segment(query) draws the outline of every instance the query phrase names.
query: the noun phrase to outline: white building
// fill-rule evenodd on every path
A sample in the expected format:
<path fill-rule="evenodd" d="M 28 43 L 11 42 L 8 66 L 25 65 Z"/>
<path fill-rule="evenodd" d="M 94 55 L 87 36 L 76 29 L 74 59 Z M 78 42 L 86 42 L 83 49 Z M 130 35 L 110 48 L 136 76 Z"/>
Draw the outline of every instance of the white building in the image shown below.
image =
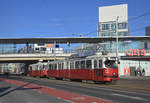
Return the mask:
<path fill-rule="evenodd" d="M 54 48 L 53 48 L 52 44 L 46 44 L 42 43 L 40 44 L 34 44 L 34 51 L 37 52 L 51 53 L 63 53 L 64 49 L 63 51 L 63 48 L 59 48 L 59 46 L 57 43 Z"/>
<path fill-rule="evenodd" d="M 106 36 L 115 36 L 116 30 L 117 29 L 119 37 L 120 36 L 125 36 L 129 35 L 128 22 L 128 5 L 126 4 L 120 4 L 122 5 L 117 5 L 109 6 L 99 7 L 99 16 L 98 31 L 98 35 L 99 37 Z M 116 24 L 118 24 L 118 28 L 116 28 Z M 118 18 L 118 22 L 117 20 Z"/>
<path fill-rule="evenodd" d="M 98 31 L 98 37 L 107 37 L 116 36 L 116 34 L 119 36 L 129 36 L 129 32 L 128 19 L 128 5 L 126 4 L 120 4 L 122 5 L 117 5 L 109 6 L 99 7 L 99 14 Z M 104 49 L 108 51 L 112 51 L 115 52 L 116 50 L 116 42 L 106 42 L 108 43 L 104 44 Z M 125 50 L 129 48 L 129 44 L 124 42 L 119 42 L 119 52 L 125 51 Z"/>
<path fill-rule="evenodd" d="M 116 29 L 118 33 L 118 36 L 129 36 L 129 32 L 128 19 L 128 5 L 126 4 L 120 4 L 122 5 L 117 5 L 109 6 L 99 7 L 99 13 L 98 30 L 98 37 L 112 36 L 116 36 Z M 87 53 L 87 48 L 92 50 L 92 48 L 94 53 L 96 49 L 97 49 L 99 53 L 99 51 L 98 49 L 101 48 L 100 51 L 113 52 L 114 54 L 116 51 L 116 42 L 106 42 L 103 44 L 92 45 L 88 45 L 86 44 L 81 46 L 77 48 L 76 47 L 76 51 L 86 51 Z M 129 49 L 129 44 L 124 42 L 119 42 L 119 52 L 120 52 L 124 51 L 123 52 L 128 49 Z M 118 22 L 116 22 L 117 20 L 117 16 L 118 18 Z M 119 28 L 116 28 L 117 27 Z M 82 50 L 83 49 L 85 50 Z"/>
<path fill-rule="evenodd" d="M 145 41 L 141 42 L 141 48 L 144 49 L 149 50 L 150 48 L 150 42 L 148 41 Z M 146 34 L 144 35 L 149 36 L 150 36 L 150 26 L 148 26 L 145 28 L 145 32 Z"/>

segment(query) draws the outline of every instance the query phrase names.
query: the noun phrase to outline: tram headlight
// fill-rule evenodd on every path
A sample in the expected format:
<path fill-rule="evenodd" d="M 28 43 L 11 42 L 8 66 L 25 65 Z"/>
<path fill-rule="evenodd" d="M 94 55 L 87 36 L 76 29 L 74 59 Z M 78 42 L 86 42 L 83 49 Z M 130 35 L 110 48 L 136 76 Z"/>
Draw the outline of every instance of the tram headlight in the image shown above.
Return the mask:
<path fill-rule="evenodd" d="M 114 75 L 116 75 L 115 71 L 113 74 Z"/>
<path fill-rule="evenodd" d="M 107 70 L 106 68 L 105 73 L 107 73 L 108 75 L 109 71 L 108 68 Z"/>

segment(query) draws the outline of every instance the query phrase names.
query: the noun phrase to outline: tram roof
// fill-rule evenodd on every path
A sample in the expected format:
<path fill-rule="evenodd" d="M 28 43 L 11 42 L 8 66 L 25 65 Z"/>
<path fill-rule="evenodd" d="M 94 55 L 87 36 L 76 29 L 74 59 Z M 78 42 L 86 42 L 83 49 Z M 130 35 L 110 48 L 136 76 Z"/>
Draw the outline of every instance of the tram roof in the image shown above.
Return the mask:
<path fill-rule="evenodd" d="M 49 38 L 51 37 L 45 38 L 0 38 L 0 43 L 3 44 L 21 44 L 32 43 L 30 44 L 34 43 L 32 44 L 41 43 L 100 43 L 110 41 L 116 41 L 116 37 L 114 36 L 112 37 L 61 37 Z M 119 41 L 148 41 L 150 40 L 150 36 L 121 36 L 123 37 L 118 37 Z"/>

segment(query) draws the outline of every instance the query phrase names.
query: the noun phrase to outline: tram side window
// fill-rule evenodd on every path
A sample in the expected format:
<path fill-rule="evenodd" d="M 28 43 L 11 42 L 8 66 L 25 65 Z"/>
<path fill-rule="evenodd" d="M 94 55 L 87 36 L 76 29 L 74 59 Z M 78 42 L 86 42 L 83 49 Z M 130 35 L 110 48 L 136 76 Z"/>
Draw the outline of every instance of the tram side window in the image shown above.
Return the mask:
<path fill-rule="evenodd" d="M 70 65 L 70 69 L 74 69 L 74 62 L 71 62 Z"/>
<path fill-rule="evenodd" d="M 62 68 L 61 68 L 63 71 L 64 67 L 64 63 L 62 63 Z"/>
<path fill-rule="evenodd" d="M 30 70 L 32 70 L 32 66 L 30 66 Z"/>
<path fill-rule="evenodd" d="M 66 65 L 66 69 L 69 69 L 69 63 L 67 61 Z"/>
<path fill-rule="evenodd" d="M 55 64 L 53 64 L 53 70 L 55 70 Z"/>
<path fill-rule="evenodd" d="M 61 63 L 58 63 L 58 68 L 60 71 L 61 67 Z"/>
<path fill-rule="evenodd" d="M 79 61 L 76 61 L 75 64 L 75 69 L 79 69 Z"/>
<path fill-rule="evenodd" d="M 52 64 L 52 69 L 51 67 L 52 71 L 54 67 L 54 64 Z"/>
<path fill-rule="evenodd" d="M 99 68 L 102 68 L 102 60 L 99 60 Z"/>
<path fill-rule="evenodd" d="M 87 60 L 86 63 L 86 68 L 88 69 L 92 69 L 92 64 L 91 60 Z"/>
<path fill-rule="evenodd" d="M 52 66 L 53 65 L 49 64 L 49 70 L 52 70 Z"/>
<path fill-rule="evenodd" d="M 81 69 L 85 69 L 85 61 L 81 61 Z"/>
<path fill-rule="evenodd" d="M 47 65 L 43 65 L 43 68 L 47 70 Z"/>
<path fill-rule="evenodd" d="M 49 68 L 47 69 L 51 70 L 51 64 L 48 65 Z"/>
<path fill-rule="evenodd" d="M 57 70 L 57 64 L 55 64 L 54 70 Z"/>
<path fill-rule="evenodd" d="M 39 67 L 39 70 L 42 70 L 42 65 L 37 66 Z"/>
<path fill-rule="evenodd" d="M 38 65 L 36 65 L 35 68 L 35 70 L 38 70 Z"/>
<path fill-rule="evenodd" d="M 42 65 L 42 69 L 45 69 L 44 66 L 45 65 Z"/>
<path fill-rule="evenodd" d="M 41 65 L 41 70 L 44 69 L 44 65 Z"/>
<path fill-rule="evenodd" d="M 51 70 L 53 70 L 53 64 L 51 64 Z"/>
<path fill-rule="evenodd" d="M 53 66 L 54 65 L 50 64 L 50 70 L 53 70 Z"/>
<path fill-rule="evenodd" d="M 94 68 L 97 68 L 97 60 L 94 60 Z"/>

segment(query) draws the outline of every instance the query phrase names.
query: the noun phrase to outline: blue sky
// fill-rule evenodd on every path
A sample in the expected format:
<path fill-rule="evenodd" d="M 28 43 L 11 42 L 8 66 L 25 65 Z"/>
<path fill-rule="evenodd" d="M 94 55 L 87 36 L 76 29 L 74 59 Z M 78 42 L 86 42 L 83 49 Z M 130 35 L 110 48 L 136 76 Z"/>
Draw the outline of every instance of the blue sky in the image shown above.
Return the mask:
<path fill-rule="evenodd" d="M 97 32 L 98 12 L 98 7 L 111 5 L 115 5 L 124 3 L 128 3 L 129 19 L 135 17 L 144 13 L 150 12 L 150 0 L 0 0 L 0 37 L 2 38 L 7 37 L 11 38 L 16 37 L 67 37 L 78 36 L 82 33 L 86 34 L 87 33 L 91 32 L 88 36 L 97 36 Z M 130 30 L 132 35 L 140 36 L 145 34 L 145 26 L 150 26 L 150 14 L 139 19 L 133 21 L 129 21 Z M 76 34 L 77 35 L 72 35 L 72 34 Z"/>

